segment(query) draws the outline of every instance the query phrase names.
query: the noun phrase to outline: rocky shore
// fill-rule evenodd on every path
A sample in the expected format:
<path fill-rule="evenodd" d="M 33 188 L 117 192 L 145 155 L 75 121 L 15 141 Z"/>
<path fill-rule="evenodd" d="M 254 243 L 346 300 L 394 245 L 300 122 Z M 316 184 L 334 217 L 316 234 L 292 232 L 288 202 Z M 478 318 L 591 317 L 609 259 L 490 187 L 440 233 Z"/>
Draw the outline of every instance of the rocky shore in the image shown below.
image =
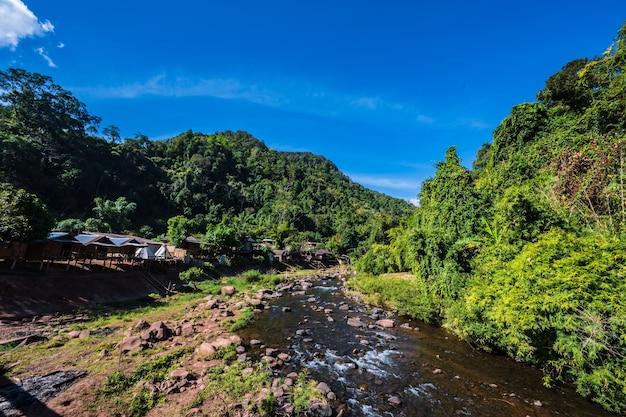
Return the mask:
<path fill-rule="evenodd" d="M 291 353 L 267 347 L 261 339 L 244 340 L 229 329 L 244 314 L 262 314 L 271 300 L 288 292 L 304 291 L 311 285 L 309 277 L 280 283 L 275 289 L 261 288 L 251 292 L 238 292 L 233 285 L 221 286 L 219 293 L 189 302 L 175 311 L 156 309 L 130 321 L 113 322 L 103 327 L 91 327 L 89 313 L 81 313 L 74 322 L 69 316 L 57 314 L 33 318 L 28 324 L 2 322 L 3 334 L 17 334 L 16 325 L 21 331 L 38 337 L 25 338 L 20 342 L 24 347 L 0 353 L 0 364 L 5 375 L 0 384 L 0 413 L 7 416 L 54 415 L 91 416 L 124 415 L 122 410 L 117 414 L 111 400 L 97 394 L 115 371 L 129 379 L 142 364 L 178 352 L 184 352 L 161 378 L 138 379 L 127 395 L 149 392 L 157 404 L 144 415 L 152 416 L 165 415 L 195 416 L 224 414 L 247 416 L 258 415 L 269 399 L 276 415 L 309 415 L 322 416 L 345 415 L 345 406 L 336 402 L 336 396 L 326 381 L 307 381 L 308 403 L 306 409 L 293 401 L 304 386 L 301 374 L 292 362 Z M 214 392 L 213 377 L 226 369 L 237 369 L 242 382 L 261 369 L 267 378 L 258 390 L 254 389 L 235 399 L 222 392 Z M 65 381 L 54 384 L 41 384 L 53 374 Z M 26 345 L 33 349 L 33 357 L 25 352 Z"/>

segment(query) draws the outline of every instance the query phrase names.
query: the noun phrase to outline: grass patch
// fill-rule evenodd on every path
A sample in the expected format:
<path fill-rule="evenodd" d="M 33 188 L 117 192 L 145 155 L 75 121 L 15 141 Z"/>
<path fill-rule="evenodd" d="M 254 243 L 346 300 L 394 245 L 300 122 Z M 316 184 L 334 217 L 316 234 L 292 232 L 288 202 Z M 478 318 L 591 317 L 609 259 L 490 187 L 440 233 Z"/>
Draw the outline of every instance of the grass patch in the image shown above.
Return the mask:
<path fill-rule="evenodd" d="M 309 379 L 307 369 L 303 369 L 300 373 L 294 386 L 293 385 L 292 398 L 292 406 L 294 407 L 294 411 L 298 414 L 306 413 L 309 409 L 312 400 L 317 400 L 326 403 L 326 399 L 320 391 L 316 389 L 316 385 L 315 381 Z"/>
<path fill-rule="evenodd" d="M 262 388 L 271 386 L 273 375 L 263 363 L 259 363 L 254 366 L 247 362 L 240 362 L 236 361 L 228 366 L 221 366 L 213 368 L 207 375 L 207 385 L 206 390 L 209 392 L 215 392 L 218 390 L 224 394 L 228 399 L 239 399 L 248 394 L 257 394 Z M 253 371 L 244 373 L 244 369 L 251 369 Z"/>
<path fill-rule="evenodd" d="M 103 401 L 111 403 L 111 412 L 113 416 L 127 415 L 131 417 L 141 417 L 161 402 L 164 397 L 161 393 L 154 392 L 144 387 L 134 389 L 141 380 L 155 385 L 166 380 L 171 370 L 180 366 L 180 359 L 194 351 L 191 347 L 176 350 L 167 354 L 145 362 L 139 365 L 132 374 L 128 375 L 118 371 L 107 377 L 102 386 L 96 393 L 96 400 L 100 409 Z"/>
<path fill-rule="evenodd" d="M 423 279 L 405 275 L 384 275 L 378 276 L 366 274 L 358 274 L 357 276 L 347 281 L 346 286 L 348 289 L 359 293 L 365 302 L 372 305 L 379 306 L 397 311 L 399 314 L 408 316 L 426 321 L 431 321 L 433 308 L 426 285 Z"/>
<path fill-rule="evenodd" d="M 235 332 L 246 327 L 250 323 L 254 317 L 254 312 L 252 307 L 248 307 L 242 311 L 237 319 L 233 321 L 231 320 L 230 326 L 229 328 L 231 332 Z"/>

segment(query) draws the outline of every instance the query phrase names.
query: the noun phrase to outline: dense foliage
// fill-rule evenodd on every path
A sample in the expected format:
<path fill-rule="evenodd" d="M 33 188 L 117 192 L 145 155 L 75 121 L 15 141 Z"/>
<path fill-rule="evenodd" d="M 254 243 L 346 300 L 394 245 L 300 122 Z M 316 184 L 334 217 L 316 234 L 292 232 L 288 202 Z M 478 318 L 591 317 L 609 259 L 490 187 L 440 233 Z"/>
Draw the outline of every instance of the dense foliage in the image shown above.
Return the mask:
<path fill-rule="evenodd" d="M 49 77 L 12 68 L 0 73 L 0 178 L 16 189 L 38 197 L 57 220 L 56 230 L 76 232 L 84 230 L 108 232 L 130 232 L 147 237 L 166 235 L 179 246 L 188 235 L 196 235 L 209 244 L 208 249 L 215 253 L 229 253 L 247 236 L 275 239 L 281 247 L 299 248 L 301 242 L 310 240 L 324 243 L 338 254 L 362 254 L 374 243 L 387 243 L 385 232 L 413 209 L 409 203 L 374 192 L 354 183 L 325 158 L 308 153 L 276 152 L 246 132 L 220 132 L 209 135 L 190 131 L 168 140 L 151 141 L 142 134 L 122 140 L 117 126 L 109 126 L 102 129 L 103 137 L 97 137 L 98 118 L 90 115 L 83 104 Z M 4 232 L 0 239 L 6 241 L 30 238 L 29 234 L 17 231 L 10 236 Z"/>
<path fill-rule="evenodd" d="M 453 147 L 446 154 L 445 161 L 437 164 L 435 176 L 422 185 L 419 210 L 388 233 L 392 241 L 387 245 L 375 245 L 357 264 L 361 271 L 377 274 L 400 271 L 413 271 L 410 291 L 418 300 L 403 301 L 408 290 L 393 291 L 399 283 L 379 277 L 380 284 L 372 283 L 372 276 L 365 276 L 352 285 L 360 290 L 387 294 L 381 301 L 425 320 L 440 322 L 483 349 L 505 353 L 516 359 L 544 366 L 546 385 L 558 380 L 575 381 L 580 393 L 590 397 L 611 411 L 626 412 L 626 227 L 626 187 L 624 151 L 626 144 L 626 25 L 619 32 L 616 42 L 598 58 L 573 60 L 546 81 L 546 87 L 537 94 L 538 102 L 516 105 L 493 133 L 493 142 L 480 148 L 471 171 L 462 166 Z"/>

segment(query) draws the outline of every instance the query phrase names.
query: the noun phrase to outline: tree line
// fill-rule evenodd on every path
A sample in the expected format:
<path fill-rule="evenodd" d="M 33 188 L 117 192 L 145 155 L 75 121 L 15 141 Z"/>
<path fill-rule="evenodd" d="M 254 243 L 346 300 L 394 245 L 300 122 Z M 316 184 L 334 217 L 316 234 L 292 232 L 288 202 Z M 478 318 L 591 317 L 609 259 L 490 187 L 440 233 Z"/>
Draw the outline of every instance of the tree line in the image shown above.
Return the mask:
<path fill-rule="evenodd" d="M 43 239 L 50 229 L 65 231 L 124 232 L 151 238 L 167 235 L 175 245 L 189 235 L 197 236 L 217 252 L 228 253 L 247 236 L 275 239 L 281 247 L 298 249 L 302 241 L 317 241 L 335 253 L 356 256 L 365 252 L 373 242 L 386 243 L 386 230 L 399 224 L 399 220 L 414 209 L 409 203 L 367 189 L 353 182 L 324 157 L 302 152 L 280 152 L 270 149 L 261 141 L 244 131 L 229 131 L 207 134 L 189 131 L 167 140 L 153 141 L 141 133 L 122 139 L 117 126 L 107 126 L 98 134 L 100 118 L 89 114 L 85 105 L 47 76 L 15 68 L 0 72 L 0 177 L 3 183 L 0 193 L 0 210 L 4 211 L 0 225 L 0 241 Z"/>

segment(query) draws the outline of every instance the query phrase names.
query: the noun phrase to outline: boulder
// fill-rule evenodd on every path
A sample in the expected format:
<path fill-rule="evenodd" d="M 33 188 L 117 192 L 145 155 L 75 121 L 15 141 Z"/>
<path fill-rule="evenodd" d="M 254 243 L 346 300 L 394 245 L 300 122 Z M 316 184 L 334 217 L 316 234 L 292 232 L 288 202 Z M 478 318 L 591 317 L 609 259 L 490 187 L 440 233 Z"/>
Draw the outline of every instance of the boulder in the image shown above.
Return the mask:
<path fill-rule="evenodd" d="M 331 390 L 327 383 L 323 382 L 321 382 L 317 384 L 316 389 L 320 391 L 323 395 L 327 395 Z"/>
<path fill-rule="evenodd" d="M 348 317 L 347 323 L 349 326 L 356 327 L 362 327 L 366 326 L 366 323 L 362 322 L 360 318 L 361 317 L 350 317 L 349 319 Z"/>
<path fill-rule="evenodd" d="M 212 344 L 205 342 L 203 342 L 197 349 L 198 353 L 204 356 L 211 356 L 216 353 L 216 349 L 215 348 Z"/>
<path fill-rule="evenodd" d="M 137 330 L 144 330 L 149 328 L 150 326 L 150 325 L 146 320 L 142 319 L 141 319 L 136 323 L 135 328 Z"/>
<path fill-rule="evenodd" d="M 236 343 L 230 338 L 219 338 L 210 343 L 217 349 L 218 348 L 224 348 Z"/>
<path fill-rule="evenodd" d="M 180 335 L 185 336 L 189 336 L 195 333 L 195 328 L 193 324 L 191 323 L 185 323 L 184 325 L 183 323 L 180 333 Z"/>
<path fill-rule="evenodd" d="M 170 378 L 180 381 L 183 380 L 189 380 L 190 374 L 189 372 L 184 369 L 180 368 L 182 369 L 178 369 L 171 371 L 170 376 Z"/>
<path fill-rule="evenodd" d="M 68 340 L 69 339 L 74 339 L 79 338 L 81 332 L 79 331 L 71 331 L 67 333 Z"/>
<path fill-rule="evenodd" d="M 376 325 L 386 328 L 390 328 L 394 327 L 394 321 L 390 319 L 381 319 L 376 321 Z"/>
<path fill-rule="evenodd" d="M 137 336 L 131 336 L 122 340 L 118 346 L 118 349 L 124 353 L 128 352 L 139 351 L 145 347 L 145 341 L 141 337 Z"/>
<path fill-rule="evenodd" d="M 221 286 L 220 293 L 223 295 L 233 295 L 236 291 L 235 287 L 233 286 L 223 286 L 222 288 Z"/>
<path fill-rule="evenodd" d="M 390 396 L 387 400 L 388 403 L 395 407 L 399 406 L 402 403 L 399 397 L 397 396 Z"/>

